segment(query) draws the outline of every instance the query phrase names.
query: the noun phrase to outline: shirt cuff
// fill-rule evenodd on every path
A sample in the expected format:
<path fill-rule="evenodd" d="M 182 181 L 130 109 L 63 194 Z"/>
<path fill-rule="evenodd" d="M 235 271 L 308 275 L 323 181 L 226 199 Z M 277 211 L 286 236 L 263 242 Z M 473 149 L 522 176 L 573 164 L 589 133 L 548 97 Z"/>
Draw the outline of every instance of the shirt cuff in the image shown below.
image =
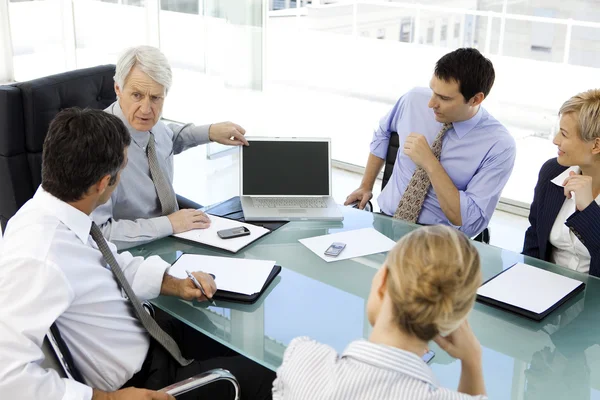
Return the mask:
<path fill-rule="evenodd" d="M 210 141 L 209 134 L 209 130 L 211 125 L 209 124 L 210 125 L 194 126 L 192 129 L 192 135 L 195 139 L 196 145 L 199 145 L 207 143 Z"/>
<path fill-rule="evenodd" d="M 171 265 L 158 256 L 151 256 L 146 258 L 139 267 L 139 269 L 143 269 L 136 274 L 136 295 L 140 298 L 144 300 L 154 299 L 160 295 L 165 272 Z"/>
<path fill-rule="evenodd" d="M 380 138 L 375 138 L 374 136 L 373 140 L 370 145 L 370 153 L 377 157 L 382 159 L 385 160 L 387 156 L 387 152 L 389 144 L 389 138 L 388 140 L 384 140 Z"/>
<path fill-rule="evenodd" d="M 88 386 L 71 379 L 62 379 L 65 385 L 65 391 L 62 400 L 91 400 L 93 395 L 93 389 Z"/>
<path fill-rule="evenodd" d="M 167 216 L 163 216 L 161 217 L 153 218 L 153 222 L 155 223 L 156 229 L 158 233 L 160 238 L 172 235 L 173 233 L 173 228 L 171 223 L 168 217 Z"/>
<path fill-rule="evenodd" d="M 469 206 L 470 198 L 466 195 L 464 191 L 459 190 L 459 198 L 460 206 L 459 204 L 460 209 L 461 219 L 462 225 L 459 226 L 452 224 L 449 220 L 449 224 L 455 228 L 460 230 L 461 227 L 466 225 L 466 221 L 468 221 L 469 217 Z M 468 233 L 464 232 L 464 233 L 468 235 Z"/>

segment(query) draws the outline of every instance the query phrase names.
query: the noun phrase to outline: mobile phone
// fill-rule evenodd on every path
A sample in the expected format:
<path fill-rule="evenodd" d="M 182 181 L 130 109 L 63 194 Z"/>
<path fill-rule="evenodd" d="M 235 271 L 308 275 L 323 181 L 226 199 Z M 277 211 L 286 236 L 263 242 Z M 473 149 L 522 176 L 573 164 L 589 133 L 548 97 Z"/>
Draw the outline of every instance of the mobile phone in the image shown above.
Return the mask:
<path fill-rule="evenodd" d="M 248 235 L 250 234 L 250 230 L 243 226 L 239 226 L 241 227 L 236 227 L 228 229 L 221 230 L 217 232 L 218 236 L 223 239 L 229 239 L 243 236 Z"/>
<path fill-rule="evenodd" d="M 342 251 L 346 246 L 346 244 L 345 243 L 337 242 L 333 242 L 329 247 L 324 253 L 325 255 L 333 257 L 337 257 Z"/>
<path fill-rule="evenodd" d="M 428 363 L 434 358 L 435 354 L 432 350 L 430 350 L 422 356 L 422 360 L 427 363 Z"/>

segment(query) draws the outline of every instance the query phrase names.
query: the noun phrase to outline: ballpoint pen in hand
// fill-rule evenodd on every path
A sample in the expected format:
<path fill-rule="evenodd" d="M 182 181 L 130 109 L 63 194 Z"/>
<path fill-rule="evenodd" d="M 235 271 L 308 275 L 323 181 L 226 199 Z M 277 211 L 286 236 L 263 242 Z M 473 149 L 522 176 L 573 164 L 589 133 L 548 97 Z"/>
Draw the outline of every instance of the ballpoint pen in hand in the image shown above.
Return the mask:
<path fill-rule="evenodd" d="M 201 290 L 202 294 L 207 298 L 207 300 L 211 302 L 213 306 L 217 306 L 216 305 L 215 301 L 211 298 L 208 297 L 208 296 L 199 282 L 188 270 L 184 271 L 186 272 L 188 276 L 196 287 Z"/>

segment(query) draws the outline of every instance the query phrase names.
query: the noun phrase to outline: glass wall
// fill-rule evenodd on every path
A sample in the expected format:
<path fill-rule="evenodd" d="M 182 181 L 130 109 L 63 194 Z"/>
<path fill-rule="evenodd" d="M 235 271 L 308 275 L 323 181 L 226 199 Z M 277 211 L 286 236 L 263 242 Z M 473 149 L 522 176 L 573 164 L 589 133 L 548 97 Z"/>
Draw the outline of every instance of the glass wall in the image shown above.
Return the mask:
<path fill-rule="evenodd" d="M 115 63 L 120 52 L 126 48 L 147 42 L 147 16 L 145 0 L 73 0 L 73 16 L 76 50 L 76 60 L 78 68 L 89 67 L 102 64 Z"/>
<path fill-rule="evenodd" d="M 14 72 L 15 80 L 26 80 L 37 77 L 61 72 L 68 68 L 68 58 L 65 50 L 64 35 L 63 10 L 60 1 L 54 0 L 27 1 L 15 0 L 10 0 L 9 4 L 10 28 L 12 41 Z"/>
<path fill-rule="evenodd" d="M 539 168 L 546 159 L 556 156 L 556 150 L 551 141 L 557 127 L 557 112 L 562 102 L 580 91 L 600 86 L 600 45 L 600 3 L 593 1 L 577 1 L 577 8 L 570 2 L 547 0 L 509 1 L 505 0 L 389 1 L 313 1 L 300 9 L 274 10 L 269 13 L 268 33 L 267 86 L 277 94 L 288 93 L 282 113 L 291 118 L 301 112 L 303 129 L 310 129 L 311 135 L 333 137 L 333 158 L 348 164 L 365 166 L 373 128 L 404 92 L 415 86 L 427 86 L 437 58 L 460 46 L 475 46 L 494 62 L 497 82 L 483 105 L 508 128 L 517 141 L 517 159 L 514 172 L 503 193 L 503 200 L 518 204 L 527 204 L 531 202 Z"/>
<path fill-rule="evenodd" d="M 145 44 L 160 46 L 174 68 L 174 83 L 164 110 L 165 118 L 200 123 L 232 120 L 244 126 L 250 135 L 332 137 L 334 160 L 360 168 L 366 163 L 373 128 L 402 94 L 414 86 L 427 86 L 437 59 L 459 46 L 477 47 L 495 63 L 496 83 L 484 106 L 511 131 L 519 146 L 515 171 L 502 197 L 528 205 L 540 165 L 556 153 L 551 141 L 557 125 L 557 110 L 565 99 L 580 91 L 600 86 L 600 3 L 593 0 L 441 0 L 403 1 L 345 0 L 64 0 L 9 1 L 15 79 L 24 80 L 74 68 L 115 62 L 119 52 L 130 45 Z M 210 153 L 222 150 L 211 146 Z"/>

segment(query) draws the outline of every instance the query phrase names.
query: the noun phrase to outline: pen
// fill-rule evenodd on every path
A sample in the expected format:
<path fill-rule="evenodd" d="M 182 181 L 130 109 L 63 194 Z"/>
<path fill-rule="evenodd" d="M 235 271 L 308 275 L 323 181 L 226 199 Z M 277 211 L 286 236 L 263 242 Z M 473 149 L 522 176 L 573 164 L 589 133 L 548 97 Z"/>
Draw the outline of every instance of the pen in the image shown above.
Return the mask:
<path fill-rule="evenodd" d="M 208 296 L 199 282 L 188 270 L 184 271 L 186 272 L 188 276 L 196 287 L 201 290 L 202 294 L 211 302 L 213 306 L 217 306 L 216 305 L 215 301 L 211 298 L 208 297 Z"/>

